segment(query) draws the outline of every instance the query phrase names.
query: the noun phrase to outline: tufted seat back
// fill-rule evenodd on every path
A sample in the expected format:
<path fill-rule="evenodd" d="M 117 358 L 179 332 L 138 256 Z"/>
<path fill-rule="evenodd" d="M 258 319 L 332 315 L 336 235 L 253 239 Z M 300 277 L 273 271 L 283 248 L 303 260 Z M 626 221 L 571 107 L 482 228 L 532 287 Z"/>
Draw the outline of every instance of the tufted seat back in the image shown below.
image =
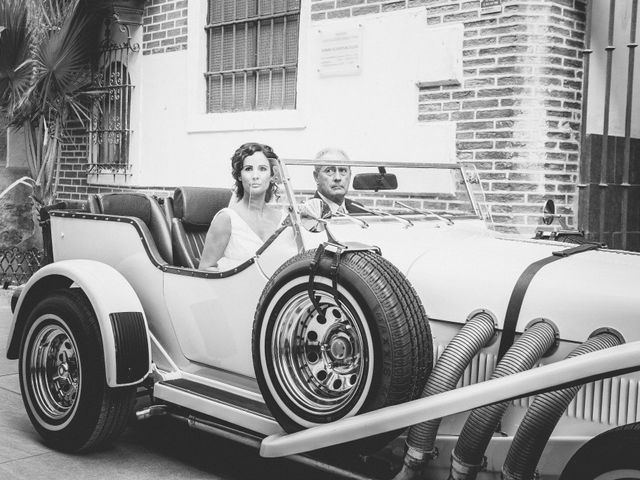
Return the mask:
<path fill-rule="evenodd" d="M 89 208 L 92 213 L 137 217 L 147 226 L 160 256 L 169 264 L 173 264 L 173 257 L 170 231 L 163 212 L 156 200 L 149 195 L 131 192 L 132 193 L 113 193 L 90 196 L 88 202 Z"/>
<path fill-rule="evenodd" d="M 232 193 L 228 188 L 180 187 L 175 190 L 173 198 L 173 215 L 171 232 L 175 265 L 190 268 L 197 268 L 201 257 L 207 232 L 214 216 L 223 208 L 228 206 Z"/>

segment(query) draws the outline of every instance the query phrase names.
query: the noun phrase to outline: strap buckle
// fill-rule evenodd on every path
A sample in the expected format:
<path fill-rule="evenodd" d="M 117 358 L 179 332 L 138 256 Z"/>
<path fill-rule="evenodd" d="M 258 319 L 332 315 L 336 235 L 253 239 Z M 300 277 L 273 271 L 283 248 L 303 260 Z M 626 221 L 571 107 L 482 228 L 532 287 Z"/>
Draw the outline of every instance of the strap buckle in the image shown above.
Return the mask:
<path fill-rule="evenodd" d="M 598 243 L 586 243 L 577 246 L 562 250 L 552 252 L 552 255 L 560 257 L 566 257 L 570 256 L 574 254 L 597 249 L 601 248 L 605 245 Z"/>
<path fill-rule="evenodd" d="M 314 258 L 310 264 L 310 272 L 308 286 L 308 294 L 311 302 L 318 313 L 322 318 L 324 314 L 320 307 L 319 298 L 315 293 L 314 284 L 314 278 L 319 272 L 322 257 L 326 254 L 332 255 L 332 260 L 328 271 L 328 275 L 332 282 L 332 294 L 335 300 L 336 305 L 340 305 L 338 290 L 338 281 L 340 260 L 342 254 L 347 248 L 343 245 L 326 242 L 318 247 Z"/>

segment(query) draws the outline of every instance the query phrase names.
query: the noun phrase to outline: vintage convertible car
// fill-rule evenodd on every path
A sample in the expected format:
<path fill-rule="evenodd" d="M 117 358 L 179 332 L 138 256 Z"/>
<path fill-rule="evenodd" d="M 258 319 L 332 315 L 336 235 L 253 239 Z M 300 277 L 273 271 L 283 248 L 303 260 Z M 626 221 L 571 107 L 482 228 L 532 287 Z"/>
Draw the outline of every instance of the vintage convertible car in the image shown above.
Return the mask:
<path fill-rule="evenodd" d="M 502 236 L 486 227 L 474 172 L 459 165 L 392 162 L 353 164 L 353 198 L 361 204 L 358 214 L 340 214 L 327 219 L 301 214 L 300 202 L 312 195 L 310 161 L 280 161 L 281 205 L 289 214 L 286 221 L 252 258 L 223 272 L 196 270 L 206 231 L 215 212 L 229 203 L 229 190 L 183 187 L 163 203 L 140 193 L 106 194 L 90 198 L 85 208 L 52 209 L 46 236 L 54 260 L 37 272 L 13 298 L 13 322 L 7 349 L 8 358 L 19 359 L 19 376 L 25 407 L 34 427 L 51 447 L 72 452 L 88 451 L 116 439 L 135 408 L 138 419 L 164 414 L 187 421 L 190 426 L 257 446 L 264 457 L 287 457 L 359 479 L 340 462 L 355 453 L 382 451 L 397 478 L 615 479 L 640 478 L 640 397 L 637 371 L 640 367 L 640 256 L 583 241 L 578 244 Z"/>

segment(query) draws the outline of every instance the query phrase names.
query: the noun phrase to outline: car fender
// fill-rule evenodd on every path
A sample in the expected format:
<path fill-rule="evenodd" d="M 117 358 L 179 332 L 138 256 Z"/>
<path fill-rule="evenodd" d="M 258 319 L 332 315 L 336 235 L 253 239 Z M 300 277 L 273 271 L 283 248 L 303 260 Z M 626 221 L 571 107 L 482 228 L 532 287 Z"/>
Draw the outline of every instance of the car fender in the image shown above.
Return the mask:
<path fill-rule="evenodd" d="M 110 266 L 100 262 L 89 260 L 65 260 L 44 266 L 33 275 L 23 289 L 15 306 L 12 323 L 8 337 L 7 358 L 18 359 L 21 340 L 29 312 L 49 292 L 55 289 L 74 287 L 82 289 L 92 305 L 98 321 L 102 339 L 105 366 L 106 382 L 110 387 L 132 385 L 140 382 L 149 374 L 151 362 L 151 354 L 148 327 L 142 306 L 134 290 L 125 278 L 116 270 Z"/>

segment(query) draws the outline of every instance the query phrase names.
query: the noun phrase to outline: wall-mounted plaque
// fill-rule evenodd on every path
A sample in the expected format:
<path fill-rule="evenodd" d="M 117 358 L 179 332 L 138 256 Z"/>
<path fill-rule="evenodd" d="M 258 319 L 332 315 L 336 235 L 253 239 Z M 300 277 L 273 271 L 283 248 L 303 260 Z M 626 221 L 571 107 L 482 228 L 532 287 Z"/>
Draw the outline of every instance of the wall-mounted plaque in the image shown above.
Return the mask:
<path fill-rule="evenodd" d="M 317 69 L 318 73 L 323 76 L 355 75 L 360 74 L 362 67 L 362 30 L 361 25 L 354 25 L 353 27 L 336 29 L 334 28 L 322 28 L 317 31 L 317 37 L 319 52 Z"/>

